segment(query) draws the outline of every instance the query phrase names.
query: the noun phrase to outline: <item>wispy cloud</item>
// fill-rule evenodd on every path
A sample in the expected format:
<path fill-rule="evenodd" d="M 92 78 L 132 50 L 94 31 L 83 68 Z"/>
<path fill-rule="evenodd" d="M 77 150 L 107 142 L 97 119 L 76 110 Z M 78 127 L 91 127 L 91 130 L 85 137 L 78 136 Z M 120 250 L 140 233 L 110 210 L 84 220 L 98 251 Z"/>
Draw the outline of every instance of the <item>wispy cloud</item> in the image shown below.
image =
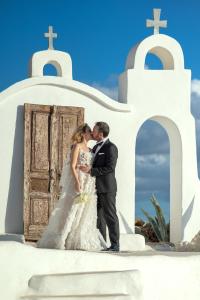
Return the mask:
<path fill-rule="evenodd" d="M 191 111 L 195 119 L 200 119 L 200 80 L 196 79 L 193 79 L 191 83 Z"/>
<path fill-rule="evenodd" d="M 96 82 L 95 81 L 92 85 L 92 87 L 93 87 L 99 90 L 111 98 L 115 100 L 118 100 L 118 87 L 116 86 L 108 87 L 104 85 L 102 85 Z"/>
<path fill-rule="evenodd" d="M 141 155 L 150 154 L 164 154 L 169 152 L 169 145 L 168 136 L 164 128 L 160 126 L 157 122 L 148 120 L 144 123 L 140 129 L 137 138 L 136 153 Z"/>
<path fill-rule="evenodd" d="M 193 94 L 197 94 L 195 95 L 200 96 L 200 80 L 198 79 L 193 79 L 191 83 L 191 93 Z"/>
<path fill-rule="evenodd" d="M 99 90 L 111 98 L 117 101 L 118 99 L 118 74 L 111 74 L 106 80 L 100 83 L 98 82 L 92 82 L 91 86 Z"/>

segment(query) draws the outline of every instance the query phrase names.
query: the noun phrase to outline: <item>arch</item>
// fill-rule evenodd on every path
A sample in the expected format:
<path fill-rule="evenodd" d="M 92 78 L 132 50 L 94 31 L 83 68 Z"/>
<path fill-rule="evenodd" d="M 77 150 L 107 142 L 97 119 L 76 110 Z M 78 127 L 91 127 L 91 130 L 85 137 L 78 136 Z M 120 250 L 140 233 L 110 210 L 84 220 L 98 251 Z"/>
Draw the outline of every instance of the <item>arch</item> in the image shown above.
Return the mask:
<path fill-rule="evenodd" d="M 163 64 L 159 57 L 154 54 L 150 52 L 148 52 L 145 59 L 145 70 L 162 70 L 164 69 Z"/>
<path fill-rule="evenodd" d="M 135 218 L 144 218 L 141 208 L 149 211 L 150 215 L 155 215 L 154 209 L 149 200 L 153 193 L 157 198 L 165 212 L 167 219 L 169 218 L 169 178 L 170 180 L 169 171 L 169 138 L 167 133 L 165 129 L 157 122 L 151 120 L 147 120 L 140 128 L 136 140 L 136 151 L 135 174 L 136 178 L 135 189 Z M 145 209 L 146 206 L 149 209 Z M 141 177 L 141 181 L 139 180 Z"/>
<path fill-rule="evenodd" d="M 146 121 L 151 120 L 155 121 L 161 125 L 166 131 L 168 135 L 170 148 L 170 242 L 176 241 L 180 241 L 182 237 L 182 231 L 181 227 L 182 219 L 182 144 L 181 135 L 178 127 L 174 121 L 166 117 L 162 116 L 154 116 L 147 119 L 142 122 L 137 130 L 135 137 L 137 138 L 138 133 L 141 127 Z"/>
<path fill-rule="evenodd" d="M 157 46 L 149 50 L 146 54 L 145 58 L 145 60 L 147 56 L 149 52 L 150 53 L 156 56 L 161 62 L 163 66 L 163 69 L 167 70 L 174 69 L 174 60 L 173 56 L 170 51 L 164 48 L 160 47 Z M 145 61 L 144 62 L 145 64 Z"/>
<path fill-rule="evenodd" d="M 166 35 L 158 34 L 157 35 L 153 35 L 147 38 L 130 50 L 126 62 L 126 70 L 131 69 L 138 69 L 143 70 L 145 65 L 145 60 L 148 53 L 151 53 L 157 56 L 161 61 L 165 70 L 179 69 L 184 70 L 184 58 L 183 53 L 181 47 L 178 42 L 174 39 Z"/>
<path fill-rule="evenodd" d="M 61 74 L 61 70 L 60 65 L 57 65 L 56 62 L 52 62 L 53 61 L 49 62 L 50 63 L 44 65 L 43 68 L 43 76 L 62 76 L 59 74 Z M 51 73 L 54 73 L 51 71 L 55 71 L 53 72 L 57 74 L 53 75 L 55 74 L 52 74 Z M 48 72 L 49 74 L 49 66 L 50 68 L 50 73 L 49 75 Z"/>
<path fill-rule="evenodd" d="M 48 64 L 51 64 L 56 68 L 58 76 L 67 78 L 68 79 L 72 79 L 72 63 L 71 58 L 69 54 L 61 51 L 53 50 L 47 50 L 43 51 L 40 51 L 35 53 L 32 57 L 31 61 L 31 65 L 30 76 L 33 77 L 39 77 L 44 76 L 43 73 L 44 66 Z"/>

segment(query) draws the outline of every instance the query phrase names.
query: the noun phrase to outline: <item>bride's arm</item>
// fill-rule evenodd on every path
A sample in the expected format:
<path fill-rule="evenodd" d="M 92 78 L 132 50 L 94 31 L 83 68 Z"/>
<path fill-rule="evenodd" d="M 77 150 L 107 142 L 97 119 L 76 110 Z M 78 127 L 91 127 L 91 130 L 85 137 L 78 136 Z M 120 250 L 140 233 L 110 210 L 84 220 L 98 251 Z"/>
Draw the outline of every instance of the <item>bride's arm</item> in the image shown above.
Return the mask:
<path fill-rule="evenodd" d="M 80 192 L 80 184 L 77 171 L 76 166 L 77 168 L 77 162 L 80 149 L 79 145 L 77 144 L 73 147 L 72 151 L 71 162 L 71 167 L 72 173 L 75 179 L 75 186 L 77 191 Z"/>

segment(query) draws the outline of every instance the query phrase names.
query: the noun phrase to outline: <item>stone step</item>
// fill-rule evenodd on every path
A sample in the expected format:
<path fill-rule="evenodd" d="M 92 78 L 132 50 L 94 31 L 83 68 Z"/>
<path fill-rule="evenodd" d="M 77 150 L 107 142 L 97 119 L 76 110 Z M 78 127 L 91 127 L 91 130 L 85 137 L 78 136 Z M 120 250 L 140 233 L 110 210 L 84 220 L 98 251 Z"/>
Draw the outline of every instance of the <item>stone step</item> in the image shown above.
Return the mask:
<path fill-rule="evenodd" d="M 114 294 L 112 295 L 105 295 L 101 294 L 103 295 L 84 295 L 64 296 L 66 295 L 62 296 L 54 295 L 56 296 L 49 295 L 51 296 L 45 295 L 47 296 L 35 295 L 31 295 L 22 297 L 19 299 L 28 300 L 67 300 L 79 300 L 83 299 L 87 300 L 102 300 L 100 299 L 107 300 L 132 300 L 136 299 L 129 295 Z"/>
<path fill-rule="evenodd" d="M 136 296 L 140 299 L 138 296 L 141 294 L 142 287 L 141 285 L 140 274 L 138 270 L 126 270 L 124 271 L 114 271 L 100 272 L 74 273 L 58 274 L 36 275 L 32 276 L 28 284 L 31 294 L 40 295 L 54 295 L 59 296 L 74 295 L 78 296 L 79 295 L 111 295 L 115 294 Z"/>
<path fill-rule="evenodd" d="M 24 245 L 25 241 L 24 235 L 18 234 L 14 234 L 6 233 L 4 234 L 0 234 L 0 241 L 17 241 L 15 242 L 23 243 Z"/>
<path fill-rule="evenodd" d="M 121 233 L 120 236 L 120 251 L 126 251 L 130 252 L 135 251 L 144 251 L 145 249 L 145 240 L 144 236 L 143 236 L 139 234 L 133 234 Z"/>

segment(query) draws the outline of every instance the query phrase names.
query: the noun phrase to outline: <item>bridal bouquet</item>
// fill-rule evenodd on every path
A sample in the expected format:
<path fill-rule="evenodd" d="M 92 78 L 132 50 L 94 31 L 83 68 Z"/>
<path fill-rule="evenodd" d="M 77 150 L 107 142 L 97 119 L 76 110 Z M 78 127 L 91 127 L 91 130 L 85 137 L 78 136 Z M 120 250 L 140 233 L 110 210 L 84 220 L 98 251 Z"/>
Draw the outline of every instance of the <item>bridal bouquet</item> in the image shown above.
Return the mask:
<path fill-rule="evenodd" d="M 76 196 L 74 200 L 74 201 L 76 204 L 79 203 L 84 203 L 88 202 L 90 198 L 88 193 L 82 192 Z"/>

